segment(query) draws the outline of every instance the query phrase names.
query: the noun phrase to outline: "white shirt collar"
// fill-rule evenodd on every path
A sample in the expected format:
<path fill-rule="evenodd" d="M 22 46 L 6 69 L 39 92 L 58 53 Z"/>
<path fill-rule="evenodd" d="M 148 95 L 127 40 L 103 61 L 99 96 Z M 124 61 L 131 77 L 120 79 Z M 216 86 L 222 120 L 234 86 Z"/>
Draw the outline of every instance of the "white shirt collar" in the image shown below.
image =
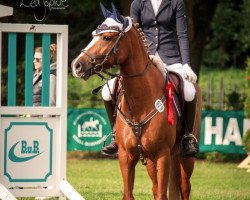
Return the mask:
<path fill-rule="evenodd" d="M 154 11 L 155 17 L 157 15 L 158 11 L 159 8 L 162 2 L 162 0 L 151 0 L 151 3 Z"/>

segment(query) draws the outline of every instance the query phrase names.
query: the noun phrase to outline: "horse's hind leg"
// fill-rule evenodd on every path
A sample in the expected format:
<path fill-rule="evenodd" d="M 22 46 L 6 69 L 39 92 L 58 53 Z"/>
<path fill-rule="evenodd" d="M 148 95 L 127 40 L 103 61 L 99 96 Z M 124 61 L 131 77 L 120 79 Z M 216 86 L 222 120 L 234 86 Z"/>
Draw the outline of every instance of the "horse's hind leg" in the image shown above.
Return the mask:
<path fill-rule="evenodd" d="M 154 197 L 156 200 L 157 188 L 157 180 L 156 167 L 155 163 L 154 163 L 150 160 L 148 160 L 147 163 L 146 167 L 147 169 L 148 174 L 150 177 L 153 185 L 152 189 Z"/>
<path fill-rule="evenodd" d="M 194 167 L 194 163 L 195 159 L 193 158 L 183 158 L 180 160 L 181 178 L 181 195 L 183 200 L 188 200 L 190 195 L 191 187 L 190 179 L 193 172 Z"/>

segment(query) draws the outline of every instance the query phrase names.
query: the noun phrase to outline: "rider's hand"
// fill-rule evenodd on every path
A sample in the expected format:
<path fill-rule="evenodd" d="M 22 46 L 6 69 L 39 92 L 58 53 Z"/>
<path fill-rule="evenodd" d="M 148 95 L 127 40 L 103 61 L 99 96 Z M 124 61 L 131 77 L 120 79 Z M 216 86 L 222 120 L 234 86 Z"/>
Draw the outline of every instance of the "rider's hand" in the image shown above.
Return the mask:
<path fill-rule="evenodd" d="M 184 78 L 188 80 L 193 83 L 195 83 L 197 81 L 197 77 L 196 75 L 188 64 L 184 64 L 182 68 L 183 72 L 183 74 Z"/>

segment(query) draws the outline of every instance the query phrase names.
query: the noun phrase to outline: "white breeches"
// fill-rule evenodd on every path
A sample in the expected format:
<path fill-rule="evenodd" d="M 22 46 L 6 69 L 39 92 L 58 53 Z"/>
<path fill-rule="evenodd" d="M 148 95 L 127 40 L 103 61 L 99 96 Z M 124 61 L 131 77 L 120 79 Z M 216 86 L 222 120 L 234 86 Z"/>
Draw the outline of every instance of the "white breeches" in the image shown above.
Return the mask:
<path fill-rule="evenodd" d="M 116 77 L 112 79 L 107 82 L 102 89 L 102 96 L 103 100 L 108 101 L 112 100 L 111 94 L 113 95 L 115 88 L 115 83 L 117 78 Z"/>
<path fill-rule="evenodd" d="M 153 62 L 158 68 L 163 75 L 164 78 L 166 78 L 166 71 L 173 71 L 177 73 L 182 77 L 184 86 L 184 97 L 185 101 L 189 102 L 193 100 L 194 100 L 196 92 L 193 83 L 188 80 L 184 78 L 183 74 L 183 70 L 182 69 L 183 65 L 180 63 L 178 63 L 170 65 L 165 64 L 161 59 L 157 51 L 155 54 L 156 55 L 150 55 L 150 60 L 151 58 Z"/>
<path fill-rule="evenodd" d="M 189 102 L 193 100 L 194 100 L 195 96 L 196 93 L 195 88 L 192 82 L 189 81 L 183 77 L 182 64 L 180 63 L 175 63 L 177 64 L 173 64 L 168 66 L 166 64 L 166 70 L 173 71 L 177 73 L 182 77 L 184 86 L 184 97 L 185 101 Z"/>

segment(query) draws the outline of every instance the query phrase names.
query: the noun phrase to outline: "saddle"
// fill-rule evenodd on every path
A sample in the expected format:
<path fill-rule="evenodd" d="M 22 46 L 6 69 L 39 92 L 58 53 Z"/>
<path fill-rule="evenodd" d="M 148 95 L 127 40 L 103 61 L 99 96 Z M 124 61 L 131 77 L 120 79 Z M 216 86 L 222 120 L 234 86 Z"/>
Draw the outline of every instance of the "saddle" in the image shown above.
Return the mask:
<path fill-rule="evenodd" d="M 182 112 L 183 114 L 185 104 L 184 95 L 184 85 L 182 77 L 177 73 L 173 71 L 170 71 L 167 77 L 168 81 L 172 83 L 174 87 L 175 91 L 174 92 L 174 99 L 175 103 L 174 105 L 179 117 L 181 117 Z"/>
<path fill-rule="evenodd" d="M 184 96 L 184 85 L 182 77 L 178 74 L 178 73 L 170 71 L 172 72 L 169 72 L 168 76 L 166 76 L 167 80 L 173 84 L 174 88 L 174 97 L 173 95 L 174 101 L 174 106 L 178 114 L 178 116 L 180 119 L 184 110 L 185 103 Z M 114 112 L 114 116 L 116 116 L 117 112 L 117 109 L 116 104 L 119 104 L 122 96 L 124 94 L 122 90 L 121 83 L 119 79 L 116 79 L 115 84 L 114 92 L 112 100 L 113 107 L 115 108 Z"/>
<path fill-rule="evenodd" d="M 167 83 L 170 82 L 173 84 L 174 88 L 174 106 L 177 112 L 179 117 L 181 116 L 181 113 L 183 113 L 185 103 L 184 98 L 184 85 L 182 77 L 177 73 L 173 71 L 168 71 L 168 73 L 166 73 L 165 65 L 161 59 L 157 56 L 153 55 L 149 55 L 150 60 L 151 60 L 155 67 L 157 67 L 159 71 L 160 71 Z"/>
<path fill-rule="evenodd" d="M 182 78 L 178 73 L 171 71 L 168 75 L 167 77 L 168 81 L 172 83 L 174 87 L 174 96 L 173 94 L 174 107 L 176 111 L 177 115 L 177 123 L 176 127 L 177 133 L 177 142 L 175 148 L 180 150 L 179 147 L 178 143 L 180 142 L 183 134 L 184 133 L 186 132 L 186 127 L 184 121 L 184 116 L 183 118 L 184 112 L 185 103 L 184 96 L 184 83 Z"/>

